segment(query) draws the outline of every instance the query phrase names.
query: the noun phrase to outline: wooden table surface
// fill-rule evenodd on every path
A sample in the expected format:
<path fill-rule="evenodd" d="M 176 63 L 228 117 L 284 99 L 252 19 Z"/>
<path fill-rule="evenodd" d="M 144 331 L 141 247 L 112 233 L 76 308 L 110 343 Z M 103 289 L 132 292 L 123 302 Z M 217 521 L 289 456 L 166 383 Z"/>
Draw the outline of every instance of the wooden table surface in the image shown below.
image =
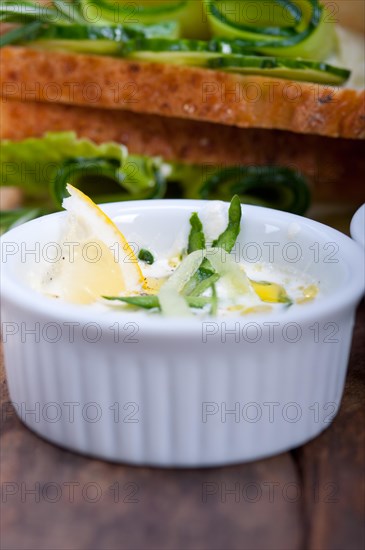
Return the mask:
<path fill-rule="evenodd" d="M 364 336 L 365 306 L 359 308 L 345 393 L 340 412 L 330 427 L 315 440 L 293 451 L 263 460 L 229 467 L 200 470 L 167 470 L 116 465 L 74 454 L 47 443 L 24 427 L 10 406 L 3 369 L 2 374 L 1 489 L 1 549 L 48 550 L 112 550 L 116 549 L 137 550 L 256 550 L 361 550 L 365 547 L 364 518 L 364 473 L 365 469 L 364 438 Z"/>

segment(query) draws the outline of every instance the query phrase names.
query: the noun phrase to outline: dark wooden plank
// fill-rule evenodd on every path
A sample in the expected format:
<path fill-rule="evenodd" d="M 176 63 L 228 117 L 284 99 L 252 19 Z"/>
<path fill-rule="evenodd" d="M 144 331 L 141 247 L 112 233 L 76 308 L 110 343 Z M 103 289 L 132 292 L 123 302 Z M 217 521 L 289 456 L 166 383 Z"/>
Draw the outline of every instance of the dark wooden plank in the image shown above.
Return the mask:
<path fill-rule="evenodd" d="M 365 546 L 365 414 L 364 406 L 365 388 L 364 350 L 365 345 L 365 308 L 363 303 L 358 313 L 345 392 L 339 413 L 332 425 L 316 439 L 301 448 L 295 453 L 302 475 L 308 529 L 308 538 L 306 546 L 309 550 L 363 550 Z"/>
<path fill-rule="evenodd" d="M 201 549 L 218 550 L 275 550 L 279 549 L 298 550 L 302 547 L 301 501 L 292 502 L 291 488 L 300 484 L 295 463 L 289 452 L 270 459 L 232 467 L 201 470 L 167 470 L 136 468 L 89 459 L 63 450 L 47 443 L 25 428 L 9 406 L 6 386 L 3 378 L 2 388 L 1 485 L 2 489 L 1 542 L 3 549 L 76 550 L 82 549 L 175 550 Z"/>

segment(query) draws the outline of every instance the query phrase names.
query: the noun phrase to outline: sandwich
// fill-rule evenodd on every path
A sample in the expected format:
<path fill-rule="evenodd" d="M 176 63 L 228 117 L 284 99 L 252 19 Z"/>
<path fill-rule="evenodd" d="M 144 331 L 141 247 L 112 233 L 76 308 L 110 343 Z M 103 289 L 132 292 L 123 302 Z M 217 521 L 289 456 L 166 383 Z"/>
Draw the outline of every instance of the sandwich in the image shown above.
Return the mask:
<path fill-rule="evenodd" d="M 246 0 L 209 0 L 116 2 L 80 0 L 72 2 L 58 0 L 51 3 L 5 1 L 0 6 L 0 15 L 3 25 L 0 39 L 2 140 L 6 168 L 3 172 L 2 185 L 13 184 L 18 176 L 13 165 L 24 166 L 27 150 L 48 150 L 49 142 L 89 143 L 96 156 L 83 157 L 71 183 L 93 181 L 93 191 L 98 187 L 88 167 L 92 158 L 100 159 L 100 151 L 119 146 L 118 160 L 112 156 L 116 171 L 110 179 L 122 186 L 125 198 L 146 198 L 143 190 L 125 175 L 120 178 L 123 163 L 135 166 L 141 177 L 154 180 L 152 196 L 177 196 L 199 198 L 228 198 L 237 191 L 243 201 L 304 213 L 309 205 L 309 187 L 315 201 L 345 200 L 351 203 L 362 201 L 362 191 L 358 184 L 365 170 L 362 148 L 365 133 L 364 37 L 336 25 L 336 4 L 323 5 L 316 0 L 254 2 Z M 59 190 L 66 166 L 73 159 L 72 146 L 59 161 L 51 179 Z M 27 202 L 38 200 L 44 191 L 45 181 L 33 179 Z M 99 192 L 103 199 L 117 196 L 110 187 L 110 193 Z"/>

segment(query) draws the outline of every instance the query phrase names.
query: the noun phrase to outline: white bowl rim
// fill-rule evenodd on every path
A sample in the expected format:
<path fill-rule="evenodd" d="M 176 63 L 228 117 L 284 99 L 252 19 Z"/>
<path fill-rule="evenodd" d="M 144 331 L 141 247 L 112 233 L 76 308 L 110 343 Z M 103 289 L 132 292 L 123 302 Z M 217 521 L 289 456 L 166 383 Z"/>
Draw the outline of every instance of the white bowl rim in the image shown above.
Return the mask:
<path fill-rule="evenodd" d="M 365 246 L 365 202 L 355 213 L 351 221 L 350 228 L 350 233 L 353 240 L 362 246 Z"/>
<path fill-rule="evenodd" d="M 330 319 L 348 308 L 355 308 L 364 293 L 364 254 L 360 245 L 344 234 L 328 226 L 301 216 L 273 209 L 243 204 L 245 210 L 259 213 L 268 220 L 292 223 L 300 223 L 303 229 L 308 228 L 316 230 L 327 236 L 329 241 L 339 244 L 341 252 L 341 260 L 346 262 L 350 278 L 337 295 L 335 300 L 331 295 L 307 304 L 303 307 L 265 314 L 258 314 L 245 316 L 180 318 L 163 317 L 162 315 L 142 315 L 137 318 L 127 312 L 115 311 L 114 308 L 102 315 L 96 313 L 97 319 L 91 318 L 92 310 L 83 306 L 53 301 L 38 292 L 13 280 L 9 273 L 1 260 L 1 296 L 16 305 L 18 309 L 60 322 L 84 322 L 97 321 L 101 328 L 107 329 L 116 320 L 120 323 L 137 320 L 145 335 L 169 334 L 178 333 L 186 335 L 193 334 L 200 330 L 203 322 L 217 323 L 222 322 L 243 324 L 247 322 L 263 323 L 280 321 L 284 323 L 294 322 L 303 324 L 316 321 L 320 318 Z M 164 199 L 160 200 L 134 201 L 106 203 L 99 205 L 112 216 L 114 215 L 108 211 L 123 205 L 126 215 L 128 210 L 150 210 L 157 207 L 169 209 L 173 207 L 191 212 L 204 206 L 210 201 L 182 199 Z M 7 232 L 1 237 L 0 242 L 13 236 L 13 242 L 28 228 L 42 223 L 46 224 L 55 218 L 66 216 L 68 212 L 57 212 L 28 222 Z M 357 269 L 360 262 L 361 269 Z"/>

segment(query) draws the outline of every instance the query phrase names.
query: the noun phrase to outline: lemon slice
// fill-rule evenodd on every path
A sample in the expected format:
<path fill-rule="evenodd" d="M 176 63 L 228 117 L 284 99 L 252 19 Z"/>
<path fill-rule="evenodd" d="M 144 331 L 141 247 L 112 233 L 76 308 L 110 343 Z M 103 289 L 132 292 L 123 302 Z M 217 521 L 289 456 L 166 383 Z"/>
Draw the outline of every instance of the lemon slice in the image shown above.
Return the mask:
<path fill-rule="evenodd" d="M 62 257 L 47 274 L 44 289 L 46 293 L 72 303 L 83 304 L 93 303 L 102 296 L 135 295 L 141 292 L 146 283 L 134 252 L 125 237 L 108 216 L 88 197 L 82 192 L 71 185 L 66 185 L 70 196 L 64 199 L 63 206 L 69 213 L 67 234 L 62 245 Z"/>

